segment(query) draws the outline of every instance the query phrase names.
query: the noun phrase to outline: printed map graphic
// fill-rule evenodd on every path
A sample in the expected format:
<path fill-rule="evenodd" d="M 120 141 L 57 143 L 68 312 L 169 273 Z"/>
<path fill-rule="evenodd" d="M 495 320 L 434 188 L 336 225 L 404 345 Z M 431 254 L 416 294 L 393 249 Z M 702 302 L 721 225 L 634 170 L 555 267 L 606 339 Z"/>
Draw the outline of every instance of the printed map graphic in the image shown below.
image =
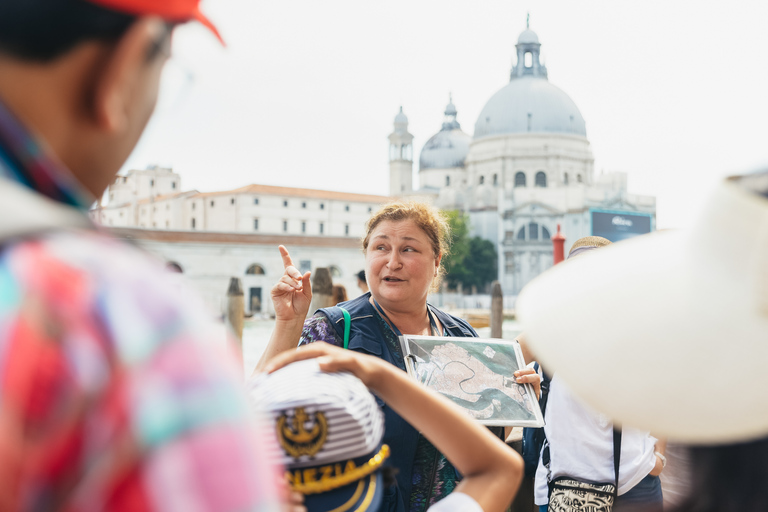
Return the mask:
<path fill-rule="evenodd" d="M 471 416 L 485 424 L 518 424 L 528 426 L 539 423 L 538 404 L 533 403 L 527 388 L 515 382 L 513 374 L 520 366 L 514 345 L 508 342 L 502 343 L 472 338 L 462 342 L 458 339 L 427 337 L 406 337 L 408 350 L 414 357 L 410 358 L 416 379 L 447 397 L 465 409 Z"/>

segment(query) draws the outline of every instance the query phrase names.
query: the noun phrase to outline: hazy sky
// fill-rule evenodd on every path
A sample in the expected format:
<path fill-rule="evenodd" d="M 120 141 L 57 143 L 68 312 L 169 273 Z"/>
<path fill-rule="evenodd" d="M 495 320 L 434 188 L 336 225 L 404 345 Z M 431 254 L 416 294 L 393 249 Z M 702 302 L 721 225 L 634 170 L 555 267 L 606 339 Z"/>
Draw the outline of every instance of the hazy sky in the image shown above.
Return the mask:
<path fill-rule="evenodd" d="M 155 117 L 124 170 L 155 164 L 173 167 L 182 177 L 184 189 L 219 190 L 255 183 L 381 194 L 388 192 L 387 137 L 400 104 L 409 118 L 416 161 L 425 141 L 439 130 L 450 91 L 464 132 L 473 134 L 476 118 L 487 100 L 508 81 L 518 35 L 525 27 L 526 13 L 530 12 L 531 28 L 538 33 L 550 80 L 574 99 L 587 123 L 587 132 L 595 157 L 595 170 L 627 171 L 630 192 L 657 196 L 657 228 L 687 227 L 706 194 L 723 176 L 768 165 L 768 2 L 762 0 L 727 2 L 664 0 L 559 0 L 537 1 L 459 0 L 318 1 L 205 0 L 202 8 L 219 27 L 228 45 L 223 49 L 201 26 L 189 25 L 178 30 Z"/>

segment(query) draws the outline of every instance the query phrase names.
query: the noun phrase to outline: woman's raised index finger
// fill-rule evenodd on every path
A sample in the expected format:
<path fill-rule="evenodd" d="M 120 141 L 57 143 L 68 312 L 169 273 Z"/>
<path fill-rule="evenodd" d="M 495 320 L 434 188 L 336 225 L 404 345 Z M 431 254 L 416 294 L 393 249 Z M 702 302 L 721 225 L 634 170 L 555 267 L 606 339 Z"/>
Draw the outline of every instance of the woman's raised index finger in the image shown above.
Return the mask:
<path fill-rule="evenodd" d="M 286 268 L 290 266 L 294 266 L 294 264 L 287 249 L 282 245 L 279 245 L 279 251 L 281 255 L 284 267 Z"/>

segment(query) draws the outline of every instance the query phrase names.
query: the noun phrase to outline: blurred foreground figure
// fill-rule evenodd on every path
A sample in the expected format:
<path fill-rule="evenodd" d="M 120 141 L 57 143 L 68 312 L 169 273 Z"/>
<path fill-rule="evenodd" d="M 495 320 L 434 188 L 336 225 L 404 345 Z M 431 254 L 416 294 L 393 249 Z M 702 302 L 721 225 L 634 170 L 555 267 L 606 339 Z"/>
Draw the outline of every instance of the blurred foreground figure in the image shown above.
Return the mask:
<path fill-rule="evenodd" d="M 647 431 L 615 425 L 608 418 L 589 407 L 573 395 L 556 371 L 552 377 L 546 402 L 544 430 L 546 437 L 535 479 L 535 503 L 543 510 L 559 511 L 568 493 L 553 489 L 580 485 L 573 482 L 589 482 L 595 484 L 592 488 L 608 489 L 609 498 L 605 492 L 591 493 L 588 505 L 598 510 L 609 500 L 619 510 L 628 507 L 651 511 L 661 511 L 663 501 L 659 476 L 665 465 L 664 445 Z M 570 263 L 576 258 L 591 258 L 599 247 L 601 251 L 612 243 L 608 240 L 594 235 L 576 240 L 567 256 Z M 549 366 L 542 366 L 545 371 L 550 372 Z M 602 367 L 594 367 L 599 372 Z"/>
<path fill-rule="evenodd" d="M 678 509 L 689 511 L 719 511 L 768 510 L 768 347 L 768 171 L 727 179 L 716 192 L 691 232 L 659 232 L 623 242 L 555 267 L 531 283 L 518 298 L 517 311 L 533 350 L 580 397 L 615 420 L 665 436 L 671 441 L 690 444 L 690 490 Z"/>
<path fill-rule="evenodd" d="M 86 210 L 112 180 L 140 136 L 155 106 L 161 71 L 169 53 L 173 24 L 195 19 L 213 28 L 199 11 L 196 0 L 2 0 L 0 12 L 0 510 L 217 510 L 276 510 L 278 474 L 262 462 L 265 450 L 274 444 L 272 433 L 260 433 L 251 416 L 234 359 L 213 342 L 221 334 L 204 320 L 209 316 L 197 302 L 189 302 L 169 283 L 162 265 L 123 243 L 98 232 L 88 220 Z"/>

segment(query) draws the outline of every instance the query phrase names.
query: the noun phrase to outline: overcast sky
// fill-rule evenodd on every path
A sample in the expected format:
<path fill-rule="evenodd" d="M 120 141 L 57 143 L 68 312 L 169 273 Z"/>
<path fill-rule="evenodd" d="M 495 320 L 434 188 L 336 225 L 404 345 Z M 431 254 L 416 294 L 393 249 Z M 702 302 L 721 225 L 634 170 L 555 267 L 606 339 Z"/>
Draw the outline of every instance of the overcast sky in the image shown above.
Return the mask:
<path fill-rule="evenodd" d="M 445 105 L 451 92 L 463 131 L 473 135 L 476 118 L 487 100 L 508 82 L 517 39 L 530 12 L 530 28 L 538 33 L 550 80 L 574 100 L 584 117 L 595 158 L 595 171 L 627 171 L 631 193 L 656 195 L 658 228 L 687 227 L 711 188 L 724 176 L 768 165 L 768 3 L 764 0 L 729 2 L 664 0 L 516 1 L 480 0 L 390 0 L 383 2 L 352 0 L 205 0 L 202 6 L 228 42 L 224 49 L 201 26 L 187 25 L 176 32 L 173 58 L 166 70 L 160 104 L 143 138 L 123 170 L 155 164 L 173 167 L 181 176 L 184 189 L 221 190 L 253 183 L 383 194 L 388 192 L 387 137 L 400 104 L 409 118 L 416 160 L 425 141 L 440 129 Z"/>

